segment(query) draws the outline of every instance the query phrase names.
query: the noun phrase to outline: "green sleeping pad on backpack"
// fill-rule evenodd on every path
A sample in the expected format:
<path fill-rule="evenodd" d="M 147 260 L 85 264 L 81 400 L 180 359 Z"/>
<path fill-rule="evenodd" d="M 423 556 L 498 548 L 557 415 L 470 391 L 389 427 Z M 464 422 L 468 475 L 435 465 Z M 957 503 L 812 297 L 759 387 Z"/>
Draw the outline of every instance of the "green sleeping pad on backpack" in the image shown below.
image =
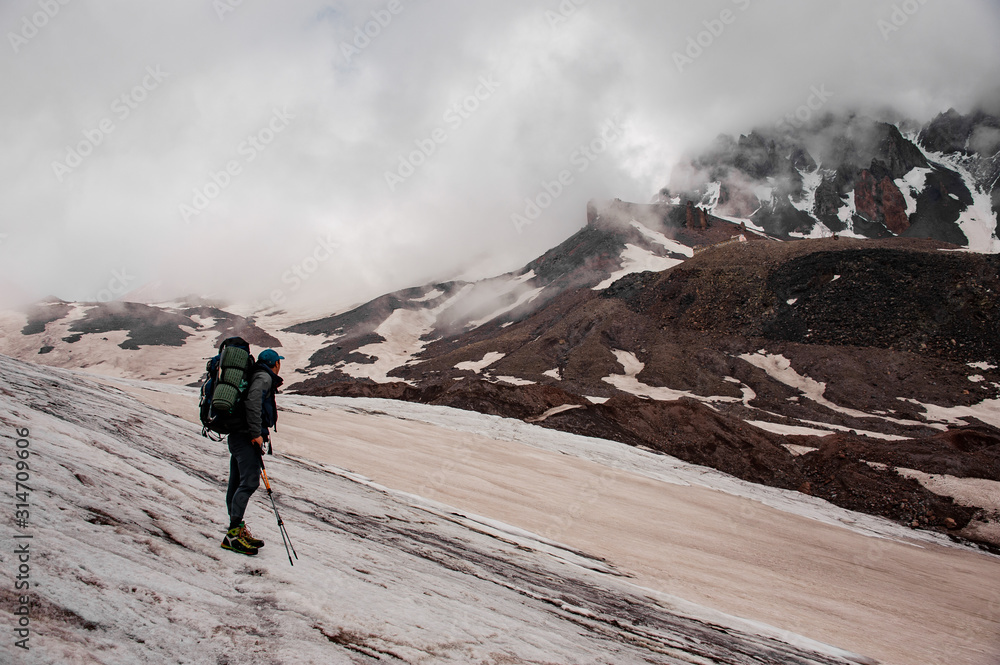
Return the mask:
<path fill-rule="evenodd" d="M 224 346 L 221 351 L 219 366 L 219 378 L 212 395 L 212 409 L 217 413 L 228 413 L 235 407 L 248 385 L 249 374 L 251 370 L 250 363 L 251 356 L 248 351 L 237 346 Z"/>

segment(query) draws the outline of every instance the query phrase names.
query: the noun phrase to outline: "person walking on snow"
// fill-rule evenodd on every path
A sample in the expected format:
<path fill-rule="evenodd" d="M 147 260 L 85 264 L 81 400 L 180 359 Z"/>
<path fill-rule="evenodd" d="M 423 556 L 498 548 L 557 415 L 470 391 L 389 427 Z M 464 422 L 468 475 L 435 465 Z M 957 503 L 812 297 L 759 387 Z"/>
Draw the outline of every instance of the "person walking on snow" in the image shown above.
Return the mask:
<path fill-rule="evenodd" d="M 260 352 L 253 373 L 245 402 L 246 428 L 231 433 L 228 438 L 228 446 L 231 454 L 229 479 L 226 501 L 230 521 L 228 530 L 221 544 L 222 548 L 248 555 L 256 555 L 265 542 L 254 537 L 244 523 L 244 516 L 249 500 L 259 486 L 265 442 L 269 442 L 269 428 L 275 428 L 277 417 L 275 395 L 283 381 L 278 375 L 283 357 L 270 348 Z"/>

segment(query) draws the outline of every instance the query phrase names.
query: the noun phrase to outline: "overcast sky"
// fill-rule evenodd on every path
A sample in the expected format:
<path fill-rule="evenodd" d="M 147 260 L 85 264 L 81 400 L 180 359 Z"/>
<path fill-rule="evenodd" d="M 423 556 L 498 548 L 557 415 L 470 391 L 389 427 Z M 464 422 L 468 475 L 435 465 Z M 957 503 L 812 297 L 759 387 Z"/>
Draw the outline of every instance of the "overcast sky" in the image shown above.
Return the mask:
<path fill-rule="evenodd" d="M 515 269 L 583 227 L 588 199 L 617 197 L 645 203 L 666 182 L 677 158 L 721 132 L 738 133 L 796 111 L 817 88 L 829 95 L 825 109 L 891 107 L 922 121 L 952 106 L 966 111 L 1000 86 L 1000 4 L 994 0 L 632 0 L 507 0 L 487 3 L 467 0 L 159 0 L 5 0 L 0 6 L 0 81 L 0 283 L 4 306 L 52 294 L 67 299 L 105 299 L 139 288 L 169 296 L 191 293 L 248 301 L 275 297 L 288 307 L 339 307 L 403 287 L 461 275 L 479 277 Z M 552 203 L 527 225 L 511 221 L 546 190 L 553 192 Z"/>

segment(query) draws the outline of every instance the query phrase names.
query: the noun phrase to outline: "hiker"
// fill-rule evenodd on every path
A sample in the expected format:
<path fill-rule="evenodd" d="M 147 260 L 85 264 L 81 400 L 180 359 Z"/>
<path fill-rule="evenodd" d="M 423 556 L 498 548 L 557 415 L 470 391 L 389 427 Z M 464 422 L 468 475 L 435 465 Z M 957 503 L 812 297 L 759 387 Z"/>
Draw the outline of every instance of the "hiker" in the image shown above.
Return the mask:
<path fill-rule="evenodd" d="M 254 537 L 244 523 L 244 516 L 249 500 L 259 486 L 265 443 L 269 443 L 269 428 L 275 428 L 277 417 L 275 395 L 283 381 L 278 375 L 283 357 L 270 348 L 260 353 L 253 371 L 245 403 L 245 428 L 229 433 L 228 446 L 231 454 L 229 482 L 226 499 L 230 522 L 228 531 L 220 547 L 248 555 L 255 555 L 265 542 Z"/>

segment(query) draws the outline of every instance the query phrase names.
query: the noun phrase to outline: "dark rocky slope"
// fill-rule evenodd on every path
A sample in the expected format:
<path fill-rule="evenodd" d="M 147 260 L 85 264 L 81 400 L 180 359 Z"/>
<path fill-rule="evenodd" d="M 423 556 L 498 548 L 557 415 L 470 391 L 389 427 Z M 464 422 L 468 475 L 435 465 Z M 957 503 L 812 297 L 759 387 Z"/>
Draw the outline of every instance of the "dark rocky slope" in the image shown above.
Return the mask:
<path fill-rule="evenodd" d="M 747 480 L 810 493 L 842 506 L 956 534 L 975 520 L 991 519 L 983 511 L 957 504 L 894 472 L 895 466 L 965 477 L 1000 479 L 1000 430 L 972 418 L 947 433 L 926 419 L 920 403 L 968 407 L 1000 394 L 999 370 L 969 368 L 971 362 L 1000 365 L 1000 285 L 998 257 L 957 253 L 936 242 L 899 239 L 864 241 L 830 239 L 779 243 L 763 240 L 712 248 L 666 272 L 629 275 L 602 292 L 584 289 L 566 292 L 543 308 L 500 330 L 476 331 L 431 343 L 417 362 L 394 372 L 404 383 L 376 385 L 323 374 L 292 387 L 309 394 L 391 397 L 534 420 L 555 406 L 577 407 L 546 417 L 539 425 L 641 446 L 722 470 Z M 631 353 L 643 366 L 634 379 L 648 386 L 667 386 L 690 395 L 674 401 L 652 400 L 620 391 L 605 379 L 624 372 L 613 350 Z M 797 373 L 824 384 L 823 402 L 814 400 L 747 361 L 759 350 L 786 357 Z M 843 433 L 820 437 L 775 434 L 746 423 L 750 420 L 782 424 L 827 423 Z M 454 367 L 492 352 L 505 355 L 480 374 Z M 531 381 L 535 384 L 516 386 L 496 382 L 505 375 Z M 818 449 L 796 457 L 784 444 Z M 973 371 L 983 376 L 979 383 L 969 382 Z M 588 396 L 611 399 L 596 405 Z"/>

